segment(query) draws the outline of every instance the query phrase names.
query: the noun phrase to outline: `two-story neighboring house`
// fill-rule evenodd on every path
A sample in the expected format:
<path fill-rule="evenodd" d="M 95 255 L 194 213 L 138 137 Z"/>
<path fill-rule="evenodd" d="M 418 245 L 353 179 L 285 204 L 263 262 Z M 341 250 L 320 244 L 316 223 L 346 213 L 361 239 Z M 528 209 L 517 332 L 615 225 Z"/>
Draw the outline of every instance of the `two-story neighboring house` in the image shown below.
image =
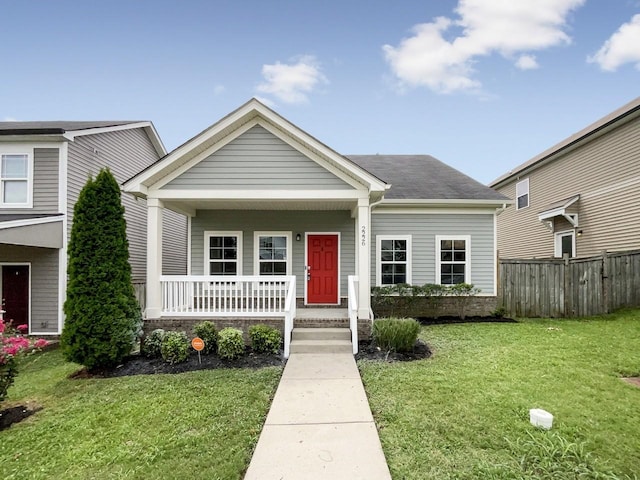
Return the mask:
<path fill-rule="evenodd" d="M 90 176 L 95 176 L 102 167 L 109 167 L 119 183 L 150 165 L 167 153 L 151 122 L 133 121 L 48 121 L 44 122 L 0 122 L 0 290 L 5 316 L 16 324 L 29 324 L 29 333 L 41 335 L 60 334 L 64 322 L 63 307 L 66 291 L 67 248 L 73 217 L 73 209 L 80 191 Z M 123 194 L 131 263 L 134 283 L 144 283 L 146 268 L 146 203 Z M 174 274 L 186 273 L 186 218 L 170 211 L 164 220 L 165 243 L 164 272 Z"/>
<path fill-rule="evenodd" d="M 515 200 L 515 205 L 498 216 L 498 249 L 502 258 L 537 258 L 560 257 L 567 253 L 570 257 L 585 257 L 599 254 L 603 251 L 622 251 L 640 248 L 640 96 L 634 100 L 538 155 L 490 183 L 491 187 Z"/>

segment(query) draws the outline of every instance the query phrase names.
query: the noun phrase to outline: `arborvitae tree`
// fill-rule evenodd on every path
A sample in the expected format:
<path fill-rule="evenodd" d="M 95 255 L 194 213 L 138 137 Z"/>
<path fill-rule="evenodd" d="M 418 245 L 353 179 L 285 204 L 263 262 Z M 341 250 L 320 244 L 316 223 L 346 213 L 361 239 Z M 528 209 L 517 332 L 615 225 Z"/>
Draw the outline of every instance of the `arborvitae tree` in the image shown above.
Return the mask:
<path fill-rule="evenodd" d="M 66 318 L 61 338 L 61 346 L 66 360 L 85 365 L 90 371 L 117 365 L 131 350 L 141 329 L 142 322 L 141 313 L 132 285 L 124 213 L 119 186 L 108 169 L 102 169 L 95 180 L 89 179 L 79 196 L 74 208 L 74 215 L 68 251 L 69 258 L 67 296 L 64 306 Z"/>

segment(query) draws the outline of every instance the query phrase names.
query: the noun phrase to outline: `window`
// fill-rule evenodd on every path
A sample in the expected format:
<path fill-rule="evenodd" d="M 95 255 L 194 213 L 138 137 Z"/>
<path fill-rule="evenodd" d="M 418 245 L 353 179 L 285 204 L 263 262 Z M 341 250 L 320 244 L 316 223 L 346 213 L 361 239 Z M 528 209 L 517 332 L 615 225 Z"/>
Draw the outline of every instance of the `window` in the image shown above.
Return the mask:
<path fill-rule="evenodd" d="M 205 274 L 214 275 L 242 275 L 242 232 L 205 232 Z"/>
<path fill-rule="evenodd" d="M 555 256 L 561 258 L 566 254 L 568 254 L 570 258 L 575 257 L 575 234 L 573 230 L 555 233 Z"/>
<path fill-rule="evenodd" d="M 528 207 L 529 205 L 529 178 L 521 181 L 516 184 L 516 204 L 517 210 Z"/>
<path fill-rule="evenodd" d="M 255 232 L 254 246 L 256 253 L 255 270 L 257 275 L 291 275 L 291 256 L 290 252 L 292 235 L 291 232 Z"/>
<path fill-rule="evenodd" d="M 436 284 L 451 285 L 463 283 L 470 283 L 470 236 L 436 236 Z"/>
<path fill-rule="evenodd" d="M 25 153 L 5 153 L 0 156 L 0 205 L 8 207 L 14 206 L 25 207 L 30 207 L 30 185 L 29 178 L 30 168 L 29 155 Z"/>
<path fill-rule="evenodd" d="M 409 284 L 412 282 L 411 275 L 411 236 L 396 236 L 378 235 L 376 238 L 376 282 L 378 286 L 387 285 L 392 285 L 405 283 Z"/>

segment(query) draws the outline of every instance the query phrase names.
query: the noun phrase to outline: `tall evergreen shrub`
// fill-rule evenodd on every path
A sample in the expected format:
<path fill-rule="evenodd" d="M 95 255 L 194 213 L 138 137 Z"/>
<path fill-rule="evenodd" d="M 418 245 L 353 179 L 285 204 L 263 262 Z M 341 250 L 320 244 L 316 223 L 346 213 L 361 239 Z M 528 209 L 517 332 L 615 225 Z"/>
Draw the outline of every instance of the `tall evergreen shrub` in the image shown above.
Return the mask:
<path fill-rule="evenodd" d="M 141 329 L 142 321 L 140 309 L 136 299 L 131 279 L 125 218 L 118 184 L 109 169 L 102 169 L 94 181 L 90 178 L 81 192 L 74 208 L 74 218 L 68 250 L 69 255 L 67 296 L 64 306 L 66 318 L 61 338 L 61 347 L 66 359 L 83 365 L 90 369 L 98 369 L 117 365 L 131 350 Z"/>

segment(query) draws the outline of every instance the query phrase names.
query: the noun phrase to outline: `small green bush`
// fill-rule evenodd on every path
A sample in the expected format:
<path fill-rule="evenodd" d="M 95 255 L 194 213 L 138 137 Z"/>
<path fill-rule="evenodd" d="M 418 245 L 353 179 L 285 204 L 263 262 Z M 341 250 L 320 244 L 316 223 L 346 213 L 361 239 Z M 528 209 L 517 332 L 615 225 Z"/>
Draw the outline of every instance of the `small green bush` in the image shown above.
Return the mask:
<path fill-rule="evenodd" d="M 252 347 L 257 353 L 271 353 L 276 354 L 279 352 L 282 341 L 280 330 L 263 324 L 258 324 L 250 327 L 249 330 L 249 335 Z"/>
<path fill-rule="evenodd" d="M 161 350 L 162 342 L 166 334 L 165 330 L 161 329 L 154 329 L 150 334 L 145 337 L 142 345 L 141 352 L 144 356 L 152 358 L 157 358 L 161 356 Z"/>
<path fill-rule="evenodd" d="M 171 364 L 185 362 L 189 356 L 189 346 L 190 346 L 188 338 L 185 332 L 167 332 L 162 340 L 161 349 L 162 358 L 167 362 Z"/>
<path fill-rule="evenodd" d="M 218 354 L 221 358 L 234 359 L 242 355 L 245 351 L 245 346 L 241 330 L 230 327 L 228 327 L 221 330 L 218 335 Z"/>
<path fill-rule="evenodd" d="M 385 319 L 378 319 L 373 322 L 372 334 L 375 344 L 384 350 L 400 352 L 408 352 L 412 351 L 416 342 L 420 328 L 420 324 L 415 319 L 395 318 L 389 318 Z"/>
<path fill-rule="evenodd" d="M 217 349 L 218 333 L 216 328 L 214 324 L 210 321 L 204 321 L 199 323 L 194 326 L 193 330 L 196 336 L 200 338 L 204 341 L 204 348 L 203 353 L 206 354 L 214 353 Z"/>

